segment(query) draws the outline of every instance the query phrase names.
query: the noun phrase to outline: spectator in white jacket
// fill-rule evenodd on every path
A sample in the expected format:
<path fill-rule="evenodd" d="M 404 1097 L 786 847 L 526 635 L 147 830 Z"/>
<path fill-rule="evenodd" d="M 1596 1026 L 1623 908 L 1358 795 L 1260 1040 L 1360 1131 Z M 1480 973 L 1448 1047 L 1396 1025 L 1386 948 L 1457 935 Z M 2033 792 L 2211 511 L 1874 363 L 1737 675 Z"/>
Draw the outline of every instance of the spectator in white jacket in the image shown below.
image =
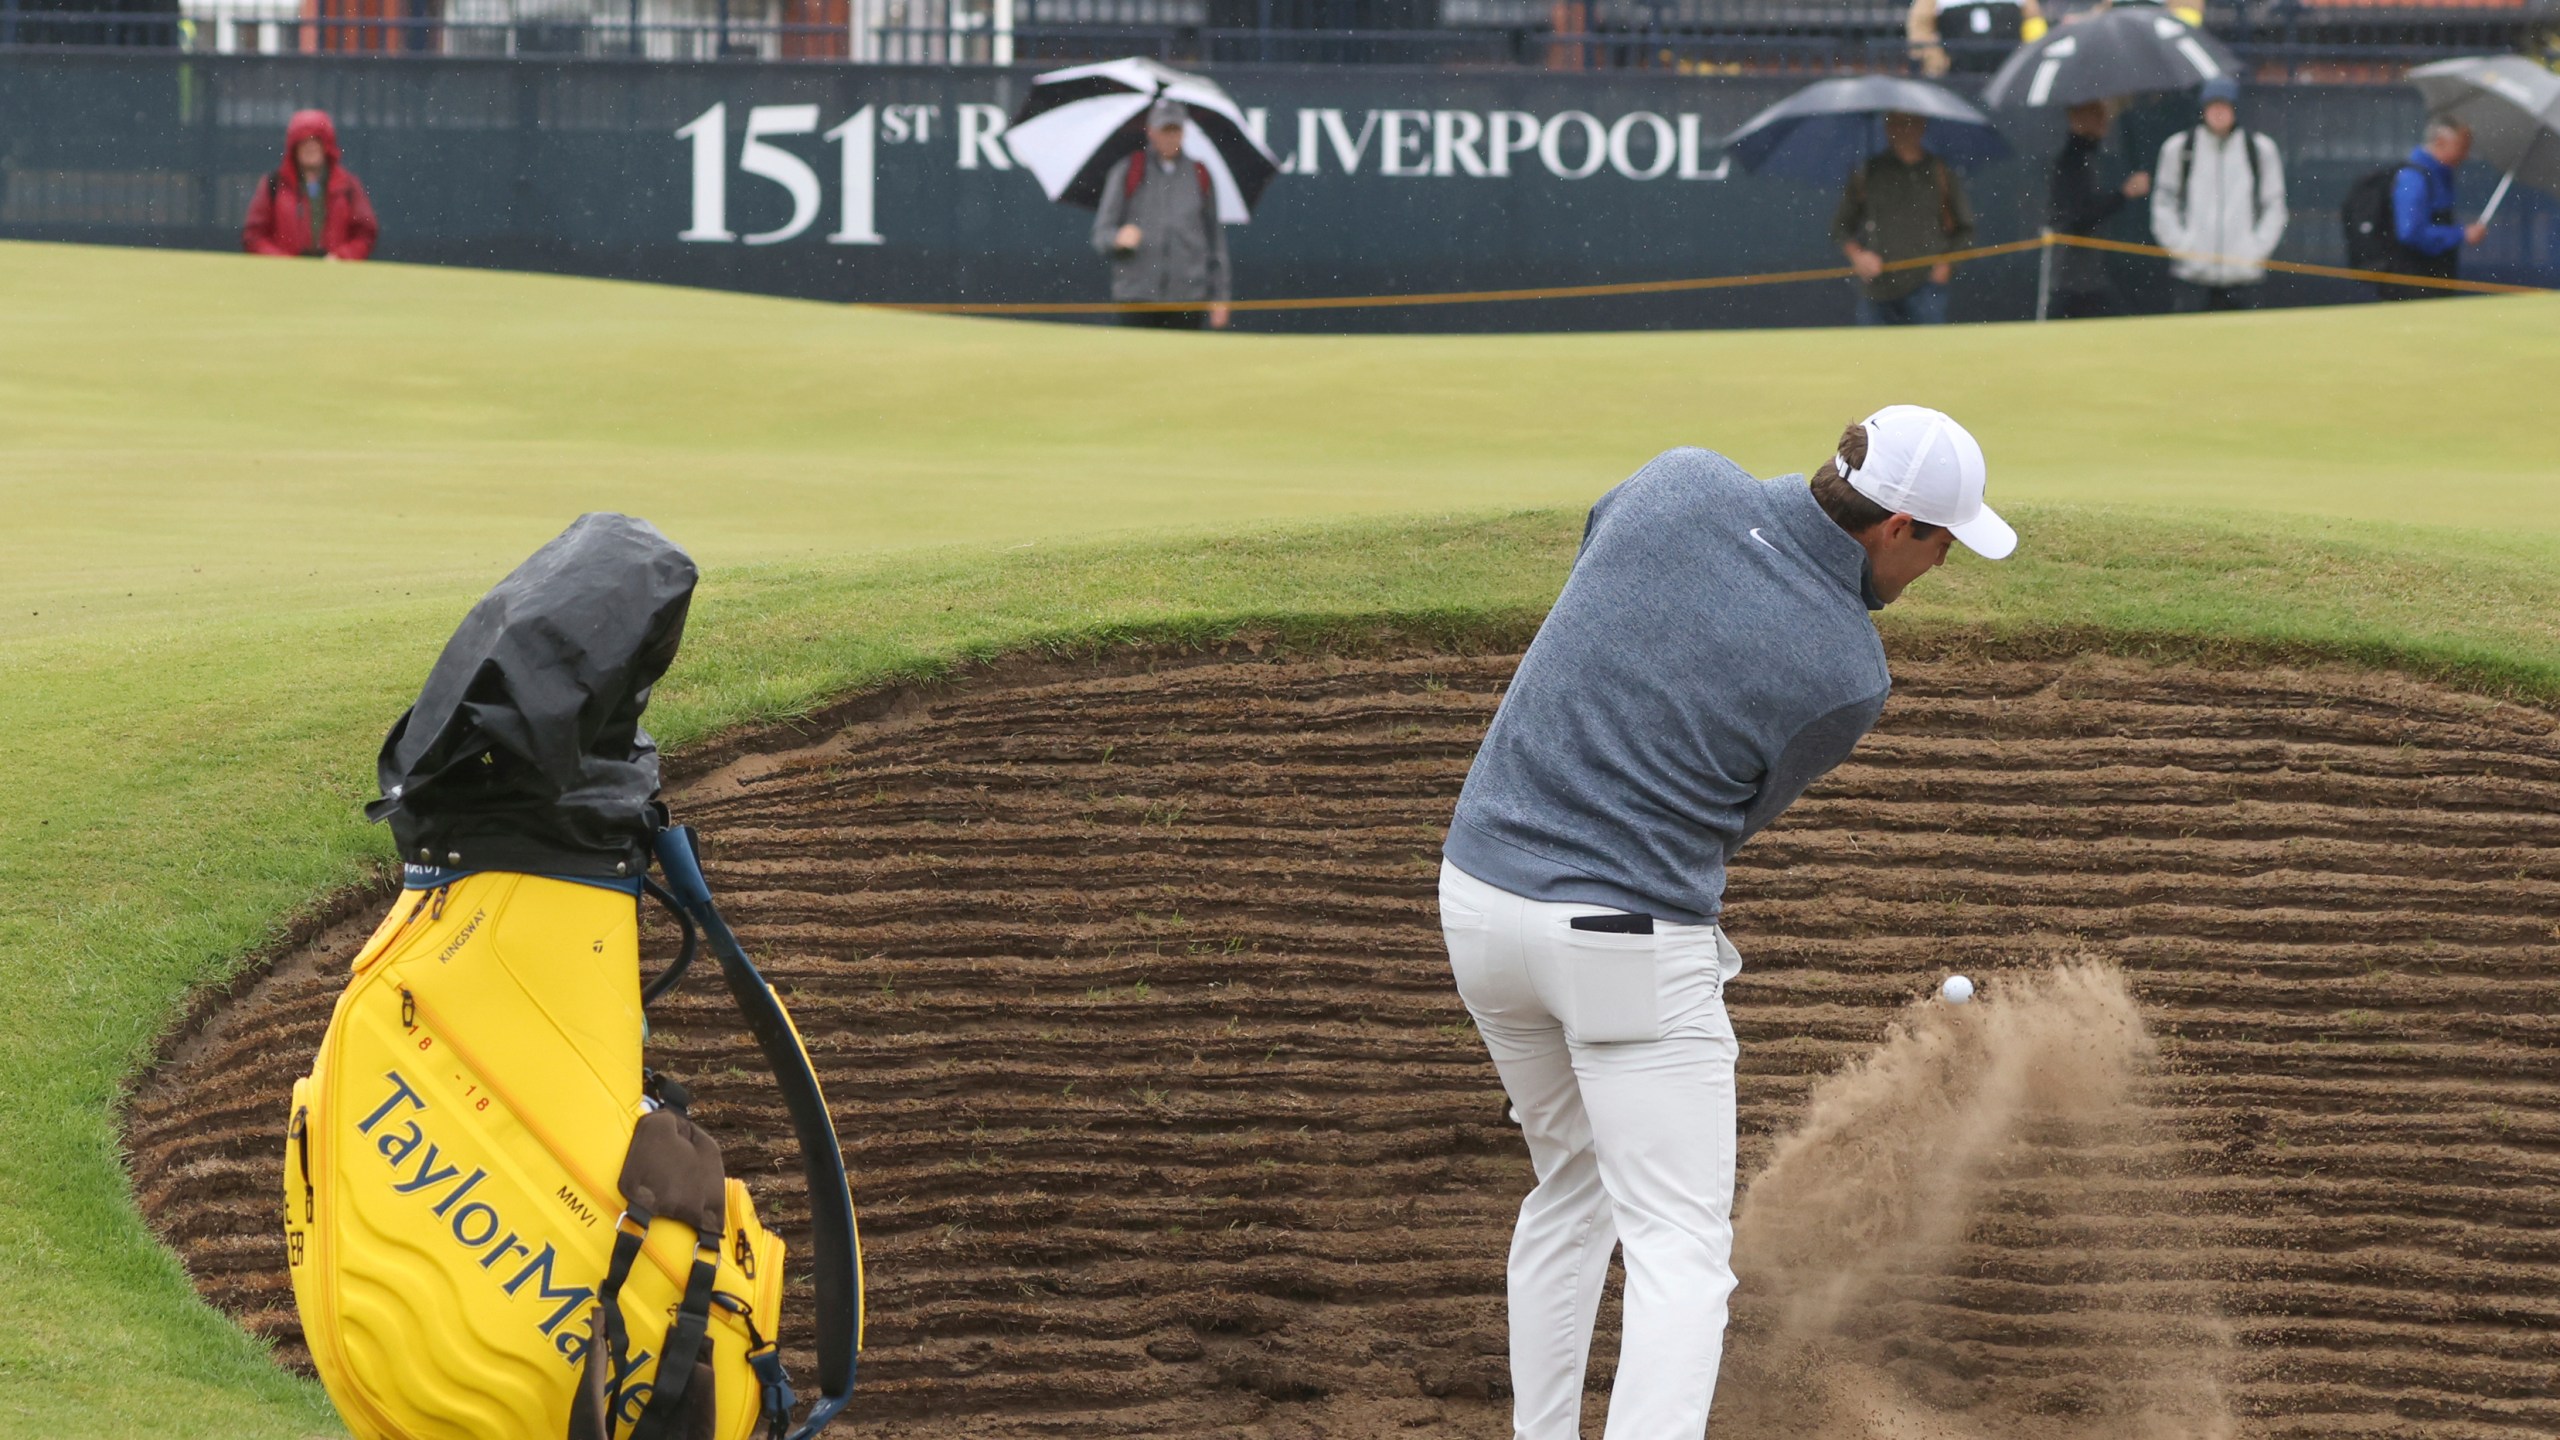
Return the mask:
<path fill-rule="evenodd" d="M 2286 189 L 2280 152 L 2272 139 L 2238 124 L 2239 85 L 2227 77 L 2218 77 L 2203 87 L 2202 125 L 2171 137 L 2160 151 L 2152 194 L 2152 225 L 2160 246 L 2182 254 L 2172 267 L 2178 286 L 2177 308 L 2183 313 L 2256 308 L 2265 273 L 2264 262 L 2272 255 L 2287 225 Z"/>

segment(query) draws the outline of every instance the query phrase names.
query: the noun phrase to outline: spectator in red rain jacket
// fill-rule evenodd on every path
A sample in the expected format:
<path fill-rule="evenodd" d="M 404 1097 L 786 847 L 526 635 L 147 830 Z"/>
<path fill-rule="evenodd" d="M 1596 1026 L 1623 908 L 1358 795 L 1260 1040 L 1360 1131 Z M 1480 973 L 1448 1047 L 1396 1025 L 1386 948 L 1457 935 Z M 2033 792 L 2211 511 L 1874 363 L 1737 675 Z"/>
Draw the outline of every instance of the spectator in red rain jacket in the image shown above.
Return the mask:
<path fill-rule="evenodd" d="M 362 183 L 343 164 L 333 123 L 324 111 L 296 111 L 288 125 L 284 157 L 277 170 L 262 180 L 251 203 L 243 234 L 244 248 L 251 253 L 280 256 L 315 256 L 332 260 L 363 260 L 373 252 L 379 225 Z"/>

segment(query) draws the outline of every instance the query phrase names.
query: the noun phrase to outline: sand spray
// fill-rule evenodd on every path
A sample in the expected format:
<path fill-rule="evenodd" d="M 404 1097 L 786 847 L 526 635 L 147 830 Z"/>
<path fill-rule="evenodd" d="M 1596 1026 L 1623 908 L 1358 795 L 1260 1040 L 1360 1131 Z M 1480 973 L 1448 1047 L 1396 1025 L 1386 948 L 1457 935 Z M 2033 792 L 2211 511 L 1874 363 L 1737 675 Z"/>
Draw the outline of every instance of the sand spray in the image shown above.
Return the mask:
<path fill-rule="evenodd" d="M 2238 1433 L 2222 1382 L 2231 1344 L 2194 1263 L 2144 1226 L 2144 1210 L 2175 1201 L 2174 1151 L 2138 1091 L 2157 1066 L 2157 1050 L 2120 971 L 2097 960 L 2072 960 L 1992 978 L 1971 1006 L 1921 1000 L 1904 1011 L 1877 1049 L 1816 1085 L 1800 1124 L 1780 1138 L 1738 1204 L 1735 1255 L 1740 1280 L 1712 1433 L 1716 1440 L 2216 1440 Z"/>

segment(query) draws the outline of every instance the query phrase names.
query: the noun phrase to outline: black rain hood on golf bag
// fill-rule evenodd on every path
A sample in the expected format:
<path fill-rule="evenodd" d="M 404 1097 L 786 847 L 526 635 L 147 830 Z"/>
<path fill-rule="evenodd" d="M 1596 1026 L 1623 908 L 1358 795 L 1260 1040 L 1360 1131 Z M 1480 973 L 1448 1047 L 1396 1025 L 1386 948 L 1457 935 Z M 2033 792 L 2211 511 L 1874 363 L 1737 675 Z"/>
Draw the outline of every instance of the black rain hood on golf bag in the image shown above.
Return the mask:
<path fill-rule="evenodd" d="M 390 821 L 401 860 L 412 864 L 598 878 L 635 879 L 648 868 L 653 836 L 664 823 L 656 746 L 639 724 L 653 686 L 675 659 L 698 574 L 692 559 L 644 520 L 618 514 L 588 514 L 543 547 L 477 602 L 448 642 L 412 708 L 390 730 L 377 761 L 382 797 L 365 807 L 368 819 Z"/>

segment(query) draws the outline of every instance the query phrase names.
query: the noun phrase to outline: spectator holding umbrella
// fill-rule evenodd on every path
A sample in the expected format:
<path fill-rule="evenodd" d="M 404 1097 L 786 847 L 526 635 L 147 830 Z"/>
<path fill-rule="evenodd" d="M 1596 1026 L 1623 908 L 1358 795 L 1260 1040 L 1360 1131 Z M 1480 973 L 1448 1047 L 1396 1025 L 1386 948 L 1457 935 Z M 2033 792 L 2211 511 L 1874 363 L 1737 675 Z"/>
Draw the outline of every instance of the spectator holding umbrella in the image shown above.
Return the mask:
<path fill-rule="evenodd" d="M 2518 55 L 2445 60 L 2410 71 L 2409 81 L 2425 96 L 2431 117 L 2422 147 L 2399 166 L 2359 180 L 2342 212 L 2349 234 L 2351 264 L 2454 279 L 2462 250 L 2480 244 L 2510 189 L 2518 183 L 2560 195 L 2560 77 Z M 2454 223 L 2454 173 L 2467 160 L 2478 160 L 2504 174 L 2478 217 L 2469 226 Z M 2386 240 L 2381 256 L 2359 241 Z M 2406 298 L 2410 291 L 2385 289 L 2386 298 Z"/>
<path fill-rule="evenodd" d="M 1148 109 L 1146 145 L 1128 156 L 1105 179 L 1092 231 L 1094 248 L 1112 261 L 1112 300 L 1122 302 L 1199 302 L 1201 308 L 1125 311 L 1124 323 L 1157 328 L 1225 328 L 1229 322 L 1230 264 L 1214 182 L 1207 167 L 1185 155 L 1184 140 L 1190 112 L 1178 102 L 1161 98 Z"/>
<path fill-rule="evenodd" d="M 2105 100 L 2089 100 L 2072 105 L 2067 112 L 2069 136 L 2053 162 L 2048 203 L 2049 226 L 2057 235 L 2094 236 L 2128 201 L 2142 199 L 2151 192 L 2151 175 L 2139 171 L 2118 179 L 2102 147 L 2113 121 L 2113 107 Z M 2053 318 L 2092 318 L 2120 314 L 2123 304 L 2099 252 L 2065 245 L 2053 259 Z"/>
<path fill-rule="evenodd" d="M 2151 201 L 2153 230 L 2161 247 L 2180 253 L 2172 268 L 2179 285 L 2176 306 L 2181 313 L 2256 308 L 2265 266 L 2287 226 L 2286 191 L 2281 154 L 2272 138 L 2238 127 L 2239 85 L 2228 77 L 2217 77 L 2202 88 L 2202 125 L 2170 138 L 2160 151 Z"/>
<path fill-rule="evenodd" d="M 1851 174 L 1833 222 L 1831 237 L 1855 269 L 1859 291 L 1857 318 L 1859 325 L 1946 323 L 1952 265 L 1943 261 L 1927 268 L 1885 269 L 1890 262 L 1948 253 L 1970 247 L 1975 234 L 1974 217 L 1954 168 L 1924 147 L 1927 121 L 1919 115 L 1895 111 L 1884 118 L 1888 146 Z"/>
<path fill-rule="evenodd" d="M 1003 135 L 1006 149 L 1054 201 L 1097 210 L 1089 235 L 1094 249 L 1112 261 L 1112 294 L 1129 324 L 1173 328 L 1225 327 L 1229 312 L 1231 269 L 1222 226 L 1245 224 L 1281 166 L 1242 107 L 1218 84 L 1140 56 L 1051 70 L 1034 78 Z M 1133 308 L 1149 301 L 1162 309 Z"/>
<path fill-rule="evenodd" d="M 332 120 L 324 111 L 308 109 L 295 112 L 288 124 L 284 156 L 278 168 L 263 178 L 252 200 L 243 232 L 243 249 L 252 254 L 317 257 L 329 260 L 363 260 L 371 255 L 378 236 L 378 222 L 363 185 L 344 164 Z"/>
<path fill-rule="evenodd" d="M 2054 161 L 2048 201 L 2048 230 L 2058 237 L 2091 237 L 2130 201 L 2151 193 L 2151 175 L 2139 172 L 2120 179 L 2102 151 L 2118 97 L 2190 90 L 2237 72 L 2240 63 L 2228 48 L 2177 13 L 2152 5 L 2105 6 L 2078 18 L 2067 17 L 2042 39 L 2015 51 L 1985 87 L 1982 100 L 1989 109 L 2066 108 L 2071 137 Z M 2039 317 L 2119 313 L 2123 305 L 2101 256 L 2091 249 L 2067 244 L 2048 248 Z"/>
<path fill-rule="evenodd" d="M 2469 155 L 2473 140 L 2472 128 L 2457 119 L 2439 115 L 2429 121 L 2422 144 L 2412 151 L 2394 181 L 2392 192 L 2393 231 L 2400 252 L 2393 268 L 2401 273 L 2444 279 L 2458 278 L 2461 249 L 2481 242 L 2488 232 L 2485 220 L 2463 225 L 2455 221 L 2456 173 Z M 2416 298 L 2443 293 L 2422 288 L 2379 285 L 2378 290 L 2384 299 Z"/>

